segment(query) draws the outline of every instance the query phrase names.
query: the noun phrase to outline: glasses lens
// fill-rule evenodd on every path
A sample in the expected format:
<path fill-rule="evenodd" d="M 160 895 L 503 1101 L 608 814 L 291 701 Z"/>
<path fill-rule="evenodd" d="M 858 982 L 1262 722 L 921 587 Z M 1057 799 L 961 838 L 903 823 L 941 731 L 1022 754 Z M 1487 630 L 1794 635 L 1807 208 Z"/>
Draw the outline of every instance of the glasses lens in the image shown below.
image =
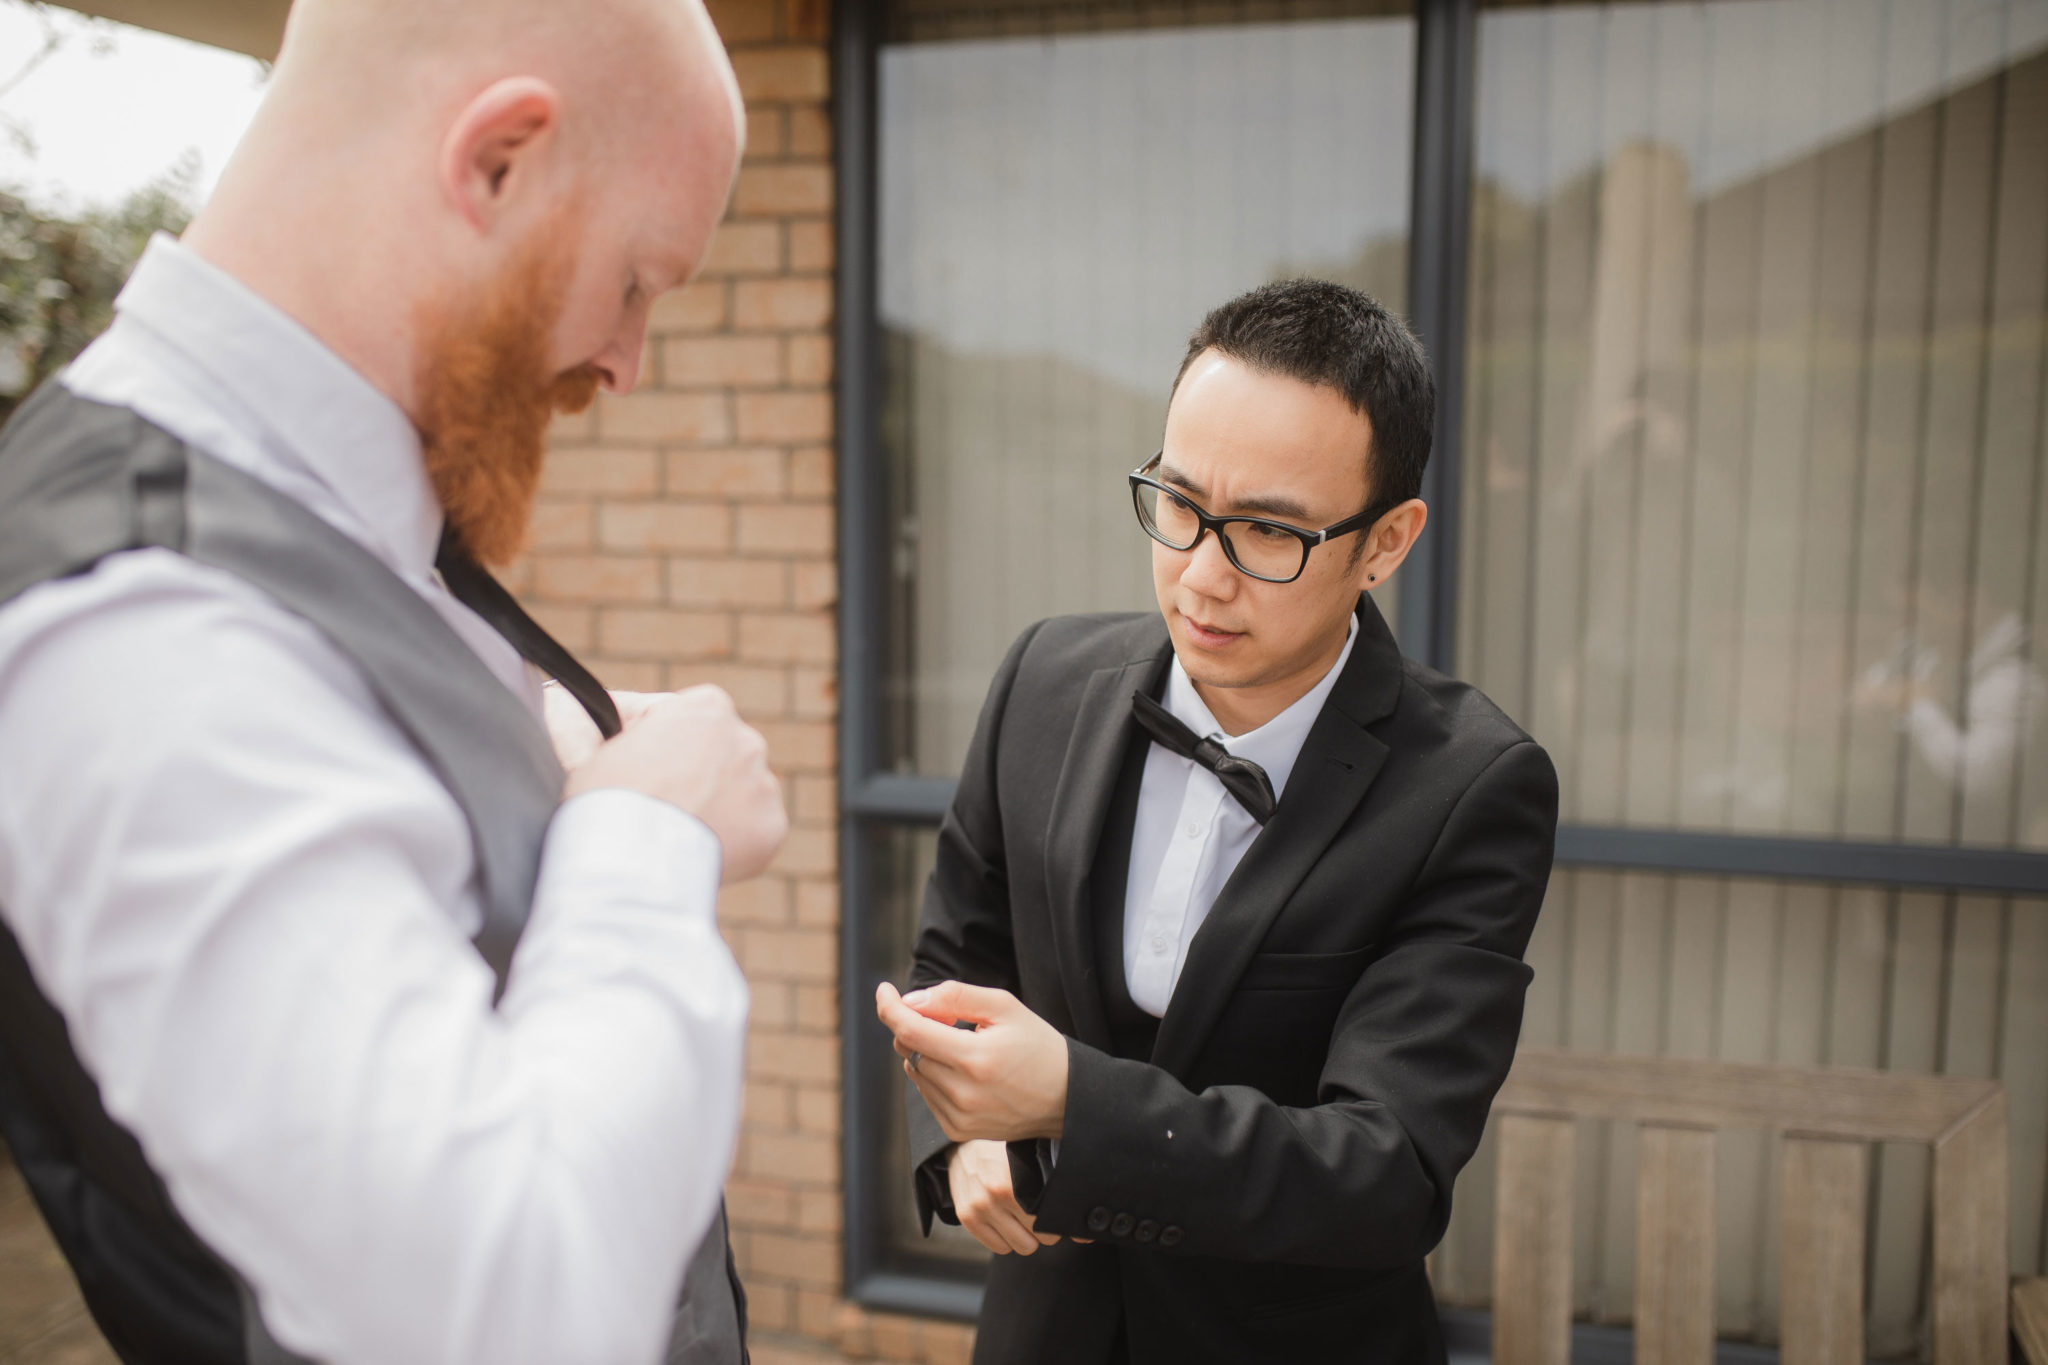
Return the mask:
<path fill-rule="evenodd" d="M 1234 560 L 1243 571 L 1256 577 L 1276 581 L 1287 581 L 1297 576 L 1303 567 L 1306 547 L 1300 538 L 1279 527 L 1253 522 L 1231 522 L 1225 526 L 1225 535 Z"/>
<path fill-rule="evenodd" d="M 1148 484 L 1135 484 L 1138 515 L 1147 532 L 1172 548 L 1185 549 L 1194 543 L 1199 533 L 1199 522 L 1192 507 L 1179 497 Z"/>

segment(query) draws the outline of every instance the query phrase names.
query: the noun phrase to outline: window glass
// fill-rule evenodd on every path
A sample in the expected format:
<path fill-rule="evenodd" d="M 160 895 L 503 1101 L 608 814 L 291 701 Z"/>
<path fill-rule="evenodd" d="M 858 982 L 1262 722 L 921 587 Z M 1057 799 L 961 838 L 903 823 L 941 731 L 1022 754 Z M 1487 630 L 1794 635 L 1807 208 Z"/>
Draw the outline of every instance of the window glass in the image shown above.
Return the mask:
<path fill-rule="evenodd" d="M 1265 3 L 1085 7 L 901 5 L 879 58 L 879 292 L 883 444 L 888 473 L 883 765 L 902 772 L 956 773 L 988 682 L 1007 645 L 1032 621 L 1065 611 L 1153 610 L 1147 539 L 1136 524 L 1124 478 L 1158 448 L 1169 390 L 1188 335 L 1211 306 L 1267 280 L 1309 274 L 1358 284 L 1398 309 L 1405 291 L 1415 24 L 1374 4 Z"/>
<path fill-rule="evenodd" d="M 1458 667 L 1531 728 L 1560 763 L 1565 821 L 2048 849 L 2048 694 L 2038 644 L 2048 627 L 2048 479 L 2044 479 L 2044 305 L 2048 305 L 2048 0 L 1731 0 L 1727 2 L 1497 8 L 1481 15 L 1467 361 Z"/>

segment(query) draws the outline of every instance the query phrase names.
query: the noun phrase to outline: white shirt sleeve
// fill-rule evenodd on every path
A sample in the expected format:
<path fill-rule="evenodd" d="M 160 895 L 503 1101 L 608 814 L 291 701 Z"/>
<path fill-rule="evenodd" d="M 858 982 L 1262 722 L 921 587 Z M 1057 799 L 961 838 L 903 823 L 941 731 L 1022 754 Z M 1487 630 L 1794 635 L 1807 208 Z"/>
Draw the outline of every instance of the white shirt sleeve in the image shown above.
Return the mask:
<path fill-rule="evenodd" d="M 255 1286 L 269 1328 L 286 1346 L 330 1365 L 658 1361 L 685 1261 L 706 1232 L 730 1160 L 739 1113 L 747 990 L 714 924 L 719 846 L 703 824 L 631 792 L 593 792 L 561 807 L 547 835 L 534 912 L 498 1009 L 489 972 L 465 940 L 476 913 L 470 840 L 460 810 L 318 632 L 233 580 L 170 555 L 123 555 L 83 579 L 36 588 L 0 616 L 0 907 L 113 1114 L 135 1134 L 192 1228 Z"/>

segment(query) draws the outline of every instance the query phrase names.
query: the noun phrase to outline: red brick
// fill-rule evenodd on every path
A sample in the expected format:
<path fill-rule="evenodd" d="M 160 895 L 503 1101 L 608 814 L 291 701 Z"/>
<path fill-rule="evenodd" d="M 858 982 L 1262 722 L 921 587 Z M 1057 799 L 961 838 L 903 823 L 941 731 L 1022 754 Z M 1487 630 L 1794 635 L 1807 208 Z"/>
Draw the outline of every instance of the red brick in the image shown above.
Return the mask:
<path fill-rule="evenodd" d="M 796 1227 L 807 1233 L 837 1236 L 842 1230 L 842 1201 L 840 1193 L 835 1190 L 802 1189 L 795 1192 L 796 1212 Z M 835 1095 L 830 1097 L 836 1115 L 838 1101 Z"/>
<path fill-rule="evenodd" d="M 788 344 L 786 371 L 789 383 L 795 386 L 819 387 L 829 384 L 833 376 L 833 340 L 827 335 L 802 335 L 790 337 Z"/>
<path fill-rule="evenodd" d="M 829 1035 L 801 1034 L 756 1029 L 750 1036 L 748 1044 L 748 1072 L 750 1077 L 816 1084 L 836 1083 L 838 1072 L 838 1041 Z"/>
<path fill-rule="evenodd" d="M 756 976 L 780 981 L 817 983 L 832 980 L 836 974 L 837 954 L 836 936 L 824 931 L 748 928 L 740 932 L 739 958 L 750 979 Z"/>
<path fill-rule="evenodd" d="M 530 544 L 534 550 L 573 550 L 590 548 L 594 533 L 594 512 L 589 501 L 541 498 L 536 503 L 531 528 Z"/>
<path fill-rule="evenodd" d="M 829 556 L 834 542 L 834 508 L 825 504 L 769 504 L 757 506 L 744 506 L 738 509 L 736 545 L 743 552 Z"/>
<path fill-rule="evenodd" d="M 783 227 L 778 221 L 749 221 L 727 222 L 719 228 L 699 269 L 701 278 L 776 274 L 783 268 Z"/>
<path fill-rule="evenodd" d="M 795 922 L 808 926 L 836 926 L 839 922 L 839 887 L 835 881 L 809 880 L 795 884 Z"/>
<path fill-rule="evenodd" d="M 831 561 L 800 561 L 792 564 L 791 603 L 801 608 L 825 608 L 834 605 L 838 600 L 836 564 Z"/>
<path fill-rule="evenodd" d="M 731 440 L 732 430 L 727 398 L 723 393 L 685 393 L 642 390 L 623 395 L 605 394 L 599 400 L 599 431 L 606 441 L 628 440 L 664 444 L 704 444 Z"/>
<path fill-rule="evenodd" d="M 608 687 L 615 690 L 646 692 L 658 692 L 666 690 L 664 665 L 659 661 L 635 660 L 596 656 L 583 658 L 584 665 Z"/>
<path fill-rule="evenodd" d="M 742 1125 L 750 1131 L 786 1131 L 794 1127 L 794 1087 L 788 1084 L 754 1080 L 746 1086 L 743 1098 Z"/>
<path fill-rule="evenodd" d="M 711 335 L 669 338 L 664 344 L 664 373 L 667 384 L 674 388 L 773 387 L 784 382 L 784 367 L 779 340 L 768 336 Z"/>
<path fill-rule="evenodd" d="M 817 1088 L 799 1087 L 794 1091 L 796 1125 L 801 1131 L 836 1137 L 841 1129 L 839 1095 L 837 1091 Z"/>
<path fill-rule="evenodd" d="M 829 445 L 800 448 L 791 453 L 789 463 L 789 491 L 791 496 L 799 498 L 830 499 L 834 494 L 835 454 Z"/>
<path fill-rule="evenodd" d="M 779 721 L 758 726 L 769 743 L 771 763 L 779 772 L 827 772 L 835 766 L 836 729 L 832 724 L 818 721 Z"/>
<path fill-rule="evenodd" d="M 839 1249 L 832 1238 L 794 1235 L 763 1231 L 750 1235 L 749 1271 L 753 1274 L 818 1287 L 832 1287 L 838 1283 Z"/>
<path fill-rule="evenodd" d="M 785 797 L 793 823 L 821 826 L 835 824 L 838 818 L 837 784 L 834 779 L 817 775 L 797 775 L 785 786 Z"/>
<path fill-rule="evenodd" d="M 916 1320 L 897 1315 L 875 1314 L 870 1319 L 869 1325 L 872 1348 L 879 1357 L 894 1360 L 921 1361 L 919 1324 Z"/>
<path fill-rule="evenodd" d="M 743 716 L 751 722 L 786 716 L 789 712 L 787 671 L 780 668 L 724 662 L 703 662 L 677 666 L 671 671 L 677 688 L 707 683 L 721 687 L 730 695 Z"/>
<path fill-rule="evenodd" d="M 833 268 L 835 261 L 835 241 L 831 225 L 825 219 L 792 221 L 789 225 L 788 248 L 789 269 L 795 273 L 826 272 Z"/>
<path fill-rule="evenodd" d="M 837 868 L 837 831 L 798 827 L 792 829 L 772 865 L 773 870 L 791 876 L 824 876 L 834 874 Z"/>
<path fill-rule="evenodd" d="M 832 169 L 827 163 L 777 163 L 743 166 L 738 177 L 733 199 L 734 210 L 751 218 L 829 213 L 834 201 Z"/>
<path fill-rule="evenodd" d="M 830 0 L 788 0 L 785 26 L 783 36 L 791 40 L 822 43 L 830 36 Z"/>
<path fill-rule="evenodd" d="M 535 558 L 535 589 L 541 596 L 567 601 L 590 602 L 654 602 L 662 599 L 662 575 L 660 561 L 643 557 L 546 555 Z"/>
<path fill-rule="evenodd" d="M 975 1329 L 969 1325 L 927 1322 L 924 1327 L 924 1365 L 971 1365 L 975 1338 Z"/>
<path fill-rule="evenodd" d="M 541 485 L 543 493 L 632 495 L 654 493 L 658 486 L 658 464 L 651 450 L 605 450 L 573 448 L 551 449 L 545 460 Z"/>
<path fill-rule="evenodd" d="M 798 1205 L 795 1191 L 780 1183 L 737 1178 L 727 1182 L 725 1189 L 728 1210 L 735 1225 L 750 1228 L 787 1228 L 796 1223 Z"/>
<path fill-rule="evenodd" d="M 781 606 L 788 600 L 787 566 L 773 561 L 718 559 L 678 559 L 668 562 L 668 601 L 679 606 L 721 607 Z"/>
<path fill-rule="evenodd" d="M 747 1283 L 749 1327 L 756 1332 L 784 1332 L 795 1326 L 795 1298 L 791 1286 L 767 1281 Z M 755 1365 L 816 1365 L 835 1365 L 830 1361 L 821 1359 L 807 1351 L 800 1357 L 792 1355 L 786 1356 L 772 1343 L 750 1341 L 750 1356 Z"/>
<path fill-rule="evenodd" d="M 649 330 L 654 333 L 690 333 L 711 331 L 725 325 L 728 315 L 728 289 L 723 281 L 713 279 L 692 284 L 684 288 L 667 292 L 656 300 L 651 311 Z"/>
<path fill-rule="evenodd" d="M 757 447 L 670 452 L 665 462 L 668 492 L 685 496 L 744 499 L 781 497 L 787 493 L 786 460 L 781 450 L 773 447 Z"/>
<path fill-rule="evenodd" d="M 735 396 L 741 439 L 752 442 L 810 442 L 830 439 L 833 431 L 833 405 L 831 395 L 824 391 L 770 393 L 742 393 Z"/>
<path fill-rule="evenodd" d="M 831 124 L 827 108 L 822 105 L 798 105 L 788 109 L 788 132 L 787 149 L 790 156 L 801 159 L 806 158 L 827 159 L 833 154 L 833 141 Z"/>
<path fill-rule="evenodd" d="M 746 110 L 746 136 L 744 154 L 747 160 L 769 160 L 782 158 L 787 150 L 787 109 L 770 105 L 756 105 Z"/>
<path fill-rule="evenodd" d="M 836 639 L 833 618 L 822 613 L 785 615 L 747 614 L 740 618 L 739 658 L 766 662 L 811 663 L 829 665 L 836 663 Z"/>
<path fill-rule="evenodd" d="M 722 889 L 719 898 L 719 915 L 721 922 L 731 924 L 782 924 L 788 922 L 790 915 L 790 883 L 781 878 L 763 877 Z"/>
<path fill-rule="evenodd" d="M 732 53 L 731 60 L 744 98 L 750 104 L 758 102 L 822 101 L 830 96 L 830 72 L 828 55 L 821 47 L 803 45 L 751 49 Z"/>
<path fill-rule="evenodd" d="M 782 1029 L 797 1028 L 794 996 L 795 984 L 790 982 L 748 977 L 751 996 L 749 1018 L 755 1026 Z M 723 931 L 729 948 L 735 947 L 735 937 L 732 931 Z"/>
<path fill-rule="evenodd" d="M 836 1180 L 838 1173 L 837 1142 L 822 1135 L 763 1131 L 749 1133 L 743 1142 L 746 1148 L 743 1163 L 747 1175 L 754 1178 L 779 1176 L 792 1181 L 827 1184 Z"/>
<path fill-rule="evenodd" d="M 715 503 L 662 502 L 658 503 L 605 503 L 598 508 L 598 540 L 605 548 L 617 550 L 653 551 L 726 549 L 731 543 L 732 513 L 728 507 Z"/>
<path fill-rule="evenodd" d="M 729 657 L 732 649 L 732 622 L 728 614 L 622 607 L 604 609 L 600 616 L 599 633 L 604 651 L 621 657 L 665 660 Z"/>
<path fill-rule="evenodd" d="M 799 1031 L 832 1031 L 839 1023 L 838 996 L 836 986 L 797 983 L 792 990 L 792 1014 L 794 1025 Z"/>
<path fill-rule="evenodd" d="M 707 7 L 720 36 L 727 45 L 763 41 L 775 37 L 775 6 L 762 0 L 708 0 Z"/>
<path fill-rule="evenodd" d="M 830 281 L 824 278 L 784 278 L 780 279 L 741 281 L 734 286 L 734 325 L 742 329 L 814 330 L 826 326 L 832 318 L 833 302 Z"/>

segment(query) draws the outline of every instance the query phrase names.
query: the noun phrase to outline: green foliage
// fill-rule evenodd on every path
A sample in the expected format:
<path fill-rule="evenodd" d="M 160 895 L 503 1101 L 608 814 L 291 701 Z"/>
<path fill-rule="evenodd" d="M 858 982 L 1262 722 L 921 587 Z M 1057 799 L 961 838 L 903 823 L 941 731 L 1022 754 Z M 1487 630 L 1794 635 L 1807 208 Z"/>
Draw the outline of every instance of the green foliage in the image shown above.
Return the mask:
<path fill-rule="evenodd" d="M 0 420 L 4 420 L 35 387 L 78 354 L 111 320 L 113 301 L 151 236 L 158 231 L 180 233 L 191 217 L 197 164 L 189 159 L 114 207 L 66 217 L 39 211 L 19 197 L 0 189 Z"/>

